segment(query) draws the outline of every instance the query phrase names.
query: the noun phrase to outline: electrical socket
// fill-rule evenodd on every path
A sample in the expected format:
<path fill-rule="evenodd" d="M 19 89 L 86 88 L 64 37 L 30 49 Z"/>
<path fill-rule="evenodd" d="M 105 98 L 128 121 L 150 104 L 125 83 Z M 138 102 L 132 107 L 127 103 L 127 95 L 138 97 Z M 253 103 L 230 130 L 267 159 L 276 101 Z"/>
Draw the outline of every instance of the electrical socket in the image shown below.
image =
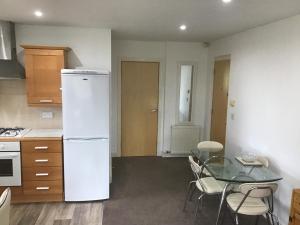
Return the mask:
<path fill-rule="evenodd" d="M 52 119 L 53 117 L 53 112 L 42 112 L 41 114 L 41 118 L 44 119 Z"/>

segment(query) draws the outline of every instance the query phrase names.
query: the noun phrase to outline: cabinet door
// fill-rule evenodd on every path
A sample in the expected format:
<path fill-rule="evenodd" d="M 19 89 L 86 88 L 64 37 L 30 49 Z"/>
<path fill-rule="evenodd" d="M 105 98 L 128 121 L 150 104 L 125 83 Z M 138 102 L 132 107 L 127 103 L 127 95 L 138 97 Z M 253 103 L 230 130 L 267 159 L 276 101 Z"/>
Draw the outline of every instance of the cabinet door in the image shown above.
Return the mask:
<path fill-rule="evenodd" d="M 300 214 L 296 212 L 295 211 L 294 218 L 293 225 L 300 225 Z"/>
<path fill-rule="evenodd" d="M 27 92 L 28 104 L 61 104 L 61 70 L 65 65 L 64 54 L 64 50 L 33 50 L 29 49 L 25 51 L 26 78 L 27 80 Z"/>

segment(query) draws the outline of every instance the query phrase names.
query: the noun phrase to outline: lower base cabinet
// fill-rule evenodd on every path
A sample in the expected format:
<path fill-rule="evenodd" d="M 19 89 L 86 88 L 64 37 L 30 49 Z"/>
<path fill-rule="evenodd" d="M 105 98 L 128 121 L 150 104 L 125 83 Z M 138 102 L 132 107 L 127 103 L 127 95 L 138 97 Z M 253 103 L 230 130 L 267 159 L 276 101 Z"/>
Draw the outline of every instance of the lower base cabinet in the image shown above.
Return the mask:
<path fill-rule="evenodd" d="M 47 139 L 23 140 L 21 142 L 22 168 L 22 187 L 10 187 L 12 192 L 12 203 L 21 203 L 44 202 L 60 202 L 64 200 L 63 186 L 62 151 L 62 140 L 51 140 Z M 0 187 L 0 193 L 5 190 L 6 187 Z"/>

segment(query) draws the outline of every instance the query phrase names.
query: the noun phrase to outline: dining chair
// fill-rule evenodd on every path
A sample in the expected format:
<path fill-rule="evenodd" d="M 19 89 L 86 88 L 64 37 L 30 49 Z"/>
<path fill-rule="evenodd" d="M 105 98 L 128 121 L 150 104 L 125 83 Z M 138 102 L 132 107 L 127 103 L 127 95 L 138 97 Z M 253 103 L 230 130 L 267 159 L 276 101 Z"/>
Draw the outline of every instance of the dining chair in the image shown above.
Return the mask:
<path fill-rule="evenodd" d="M 206 165 L 208 165 L 210 161 L 220 158 L 227 159 L 224 157 L 218 156 L 214 156 L 212 157 L 211 157 L 203 163 L 203 166 L 201 166 L 194 161 L 195 160 L 191 161 L 191 166 L 193 171 L 200 171 L 200 173 L 195 173 L 197 180 L 193 182 L 195 186 L 200 193 L 200 195 L 197 199 L 197 202 L 195 212 L 195 224 L 197 218 L 200 206 L 201 204 L 202 206 L 202 201 L 205 196 L 216 195 L 222 194 L 223 191 L 226 184 L 225 182 L 216 180 L 215 178 L 211 177 L 203 177 L 201 176 L 204 170 Z M 187 201 L 189 198 L 189 191 L 188 191 L 185 202 L 184 206 L 184 210 L 185 210 Z M 228 160 L 231 162 L 229 159 Z"/>
<path fill-rule="evenodd" d="M 186 207 L 187 201 L 189 198 L 191 199 L 193 195 L 194 191 L 196 188 L 196 184 L 198 177 L 198 176 L 201 172 L 201 169 L 202 167 L 198 165 L 199 164 L 195 162 L 193 156 L 189 155 L 191 156 L 188 156 L 188 159 L 192 173 L 194 177 L 189 183 L 187 191 L 186 198 L 184 205 L 183 210 L 184 211 Z M 192 187 L 193 189 L 191 193 L 191 191 Z"/>
<path fill-rule="evenodd" d="M 276 191 L 278 187 L 277 183 L 247 183 L 239 185 L 240 193 L 233 193 L 228 195 L 226 199 L 227 205 L 230 210 L 234 215 L 233 219 L 235 224 L 239 225 L 239 214 L 251 216 L 256 216 L 256 224 L 258 224 L 259 216 L 266 215 L 269 220 L 270 216 L 273 222 L 273 195 L 275 191 Z"/>
<path fill-rule="evenodd" d="M 224 147 L 223 146 L 221 143 L 213 141 L 205 141 L 198 143 L 197 147 L 200 151 L 204 151 L 208 153 L 208 154 L 213 153 L 217 153 L 223 150 Z M 203 174 L 207 176 L 211 176 L 211 174 L 206 170 L 208 169 L 204 168 L 203 173 Z"/>
<path fill-rule="evenodd" d="M 195 224 L 196 222 L 197 216 L 199 211 L 200 205 L 202 206 L 203 199 L 205 196 L 220 195 L 222 194 L 227 183 L 223 181 L 217 180 L 213 177 L 202 177 L 201 175 L 203 172 L 205 167 L 209 165 L 211 163 L 215 162 L 219 163 L 220 161 L 218 160 L 222 159 L 224 165 L 227 161 L 231 164 L 233 164 L 231 160 L 223 156 L 213 156 L 209 158 L 203 163 L 203 167 L 201 167 L 197 164 L 194 164 L 195 167 L 201 168 L 201 171 L 199 176 L 197 176 L 196 186 L 200 193 L 200 195 L 197 200 L 196 208 L 195 213 Z M 227 192 L 231 191 L 228 187 Z"/>
<path fill-rule="evenodd" d="M 11 192 L 9 188 L 8 188 L 4 190 L 4 191 L 0 197 L 0 217 L 1 225 L 9 225 L 10 207 L 11 196 Z"/>
<path fill-rule="evenodd" d="M 256 160 L 257 160 L 261 163 L 263 167 L 268 168 L 269 166 L 269 162 L 268 158 L 264 156 L 258 155 L 257 157 L 256 155 Z M 232 187 L 232 192 L 237 192 L 241 191 L 239 189 L 239 184 L 233 184 Z"/>
<path fill-rule="evenodd" d="M 194 178 L 193 180 L 189 182 L 188 188 L 186 196 L 187 196 L 185 201 L 183 210 L 185 210 L 187 201 L 189 198 L 189 196 L 192 197 L 194 192 L 196 188 L 196 181 L 198 180 L 197 176 L 200 175 L 201 171 L 205 176 L 211 176 L 211 175 L 205 167 L 202 166 L 204 165 L 199 166 L 199 164 L 195 162 L 192 156 L 191 155 L 187 157 L 193 174 Z M 204 141 L 199 143 L 198 143 L 197 147 L 200 151 L 204 151 L 210 153 L 222 151 L 223 147 L 224 146 L 220 143 L 213 141 Z M 192 188 L 192 192 L 191 190 Z"/>
<path fill-rule="evenodd" d="M 258 155 L 257 157 L 256 155 L 256 159 L 265 167 L 268 168 L 269 166 L 269 162 L 268 158 L 264 156 Z"/>

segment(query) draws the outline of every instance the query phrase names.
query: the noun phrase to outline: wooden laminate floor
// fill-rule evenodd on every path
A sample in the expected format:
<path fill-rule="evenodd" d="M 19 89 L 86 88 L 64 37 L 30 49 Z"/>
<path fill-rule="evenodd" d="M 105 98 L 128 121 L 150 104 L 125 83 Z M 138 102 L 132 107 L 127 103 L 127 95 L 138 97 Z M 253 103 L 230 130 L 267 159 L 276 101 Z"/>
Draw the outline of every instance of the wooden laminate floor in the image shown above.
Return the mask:
<path fill-rule="evenodd" d="M 18 204 L 12 205 L 11 209 L 10 220 L 10 225 L 102 225 L 103 208 L 103 204 L 100 202 L 95 202 L 91 203 L 66 203 L 26 204 Z"/>

